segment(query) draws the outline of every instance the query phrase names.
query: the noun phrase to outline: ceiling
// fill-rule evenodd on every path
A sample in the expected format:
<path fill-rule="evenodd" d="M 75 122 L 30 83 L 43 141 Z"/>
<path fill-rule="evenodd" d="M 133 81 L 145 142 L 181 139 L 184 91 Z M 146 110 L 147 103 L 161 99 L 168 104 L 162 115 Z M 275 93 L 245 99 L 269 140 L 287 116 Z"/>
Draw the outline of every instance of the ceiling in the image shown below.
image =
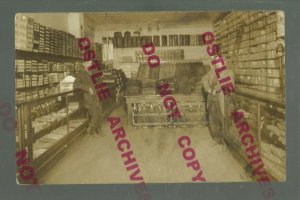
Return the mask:
<path fill-rule="evenodd" d="M 118 25 L 135 25 L 140 24 L 147 25 L 151 24 L 152 25 L 157 25 L 157 24 L 166 26 L 169 25 L 194 25 L 200 23 L 210 23 L 215 20 L 219 17 L 225 13 L 223 12 L 99 12 L 97 13 L 85 13 L 86 17 L 93 21 L 96 26 L 99 25 L 103 26 L 111 24 Z"/>

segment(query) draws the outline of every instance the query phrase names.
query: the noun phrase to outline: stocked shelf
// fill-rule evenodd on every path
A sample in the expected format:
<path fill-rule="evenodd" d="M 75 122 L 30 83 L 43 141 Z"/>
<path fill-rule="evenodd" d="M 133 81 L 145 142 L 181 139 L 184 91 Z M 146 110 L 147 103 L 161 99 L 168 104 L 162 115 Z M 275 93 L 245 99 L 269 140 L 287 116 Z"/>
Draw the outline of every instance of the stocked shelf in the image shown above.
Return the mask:
<path fill-rule="evenodd" d="M 277 52 L 278 45 L 284 44 L 284 22 L 282 13 L 278 11 L 254 12 L 245 12 L 233 11 L 226 15 L 221 22 L 215 22 L 214 29 L 218 36 L 217 41 L 225 61 L 227 62 L 227 67 L 231 68 L 235 73 L 237 79 L 236 84 L 238 91 L 244 94 L 247 94 L 252 97 L 257 97 L 274 102 L 279 100 L 283 105 L 285 100 L 284 79 L 284 60 L 283 55 Z M 255 89 L 259 86 L 264 87 L 260 90 Z M 260 77 L 265 75 L 266 79 L 262 77 Z M 248 72 L 244 70 L 249 69 Z"/>
<path fill-rule="evenodd" d="M 55 97 L 64 96 L 67 94 L 70 94 L 76 92 L 76 90 L 72 90 L 74 91 L 59 92 L 59 93 L 50 94 L 50 95 L 35 99 L 28 100 L 16 101 L 16 105 L 19 106 L 23 104 L 26 104 L 34 102 L 39 102 L 43 101 L 47 99 L 50 99 Z"/>
<path fill-rule="evenodd" d="M 122 32 L 114 32 L 114 36 L 112 37 L 103 37 L 102 39 L 103 43 L 110 41 L 113 43 L 114 48 L 133 48 L 140 47 L 147 43 L 152 42 L 158 47 L 182 46 L 198 46 L 202 45 L 202 42 L 201 35 L 187 35 L 189 34 L 183 35 L 164 35 L 144 36 L 140 36 L 140 32 L 135 32 L 133 36 L 129 31 L 125 31 L 123 35 Z"/>
<path fill-rule="evenodd" d="M 277 98 L 271 99 L 267 97 L 259 96 L 254 95 L 247 92 L 244 92 L 238 91 L 237 94 L 241 95 L 250 99 L 253 99 L 258 101 L 261 102 L 273 105 L 281 108 L 285 108 L 285 103 L 282 102 L 282 100 Z"/>
<path fill-rule="evenodd" d="M 83 60 L 82 58 L 69 56 L 60 55 L 47 53 L 37 52 L 28 51 L 22 50 L 17 50 L 19 49 L 15 50 L 15 59 L 26 59 L 45 60 L 59 62 L 82 62 Z"/>
<path fill-rule="evenodd" d="M 227 117 L 225 121 L 226 133 L 225 137 L 228 144 L 234 151 L 244 165 L 249 166 L 246 154 L 240 140 L 238 131 L 234 125 L 230 116 L 231 112 L 241 109 L 245 114 L 245 118 L 258 145 L 260 154 L 262 158 L 269 176 L 274 180 L 285 181 L 285 109 L 284 54 L 278 51 L 278 47 L 284 46 L 284 21 L 283 13 L 279 11 L 269 11 L 259 12 L 255 11 L 247 12 L 234 11 L 229 13 L 221 20 L 215 23 L 214 30 L 217 36 L 217 42 L 228 67 L 234 71 L 235 77 L 236 92 L 232 95 L 225 97 L 225 112 Z"/>
<path fill-rule="evenodd" d="M 202 60 L 160 60 L 160 63 L 165 63 L 169 64 L 168 63 L 172 64 L 181 63 L 201 63 L 204 61 Z M 131 61 L 133 62 L 119 62 L 122 63 L 129 63 L 127 64 L 134 63 L 143 64 L 147 64 L 147 62 L 145 61 L 141 61 L 137 62 Z"/>
<path fill-rule="evenodd" d="M 38 86 L 24 87 L 16 88 L 17 91 L 32 90 L 43 88 L 47 87 L 51 87 L 56 85 L 60 83 L 48 83 L 50 84 L 36 85 Z"/>

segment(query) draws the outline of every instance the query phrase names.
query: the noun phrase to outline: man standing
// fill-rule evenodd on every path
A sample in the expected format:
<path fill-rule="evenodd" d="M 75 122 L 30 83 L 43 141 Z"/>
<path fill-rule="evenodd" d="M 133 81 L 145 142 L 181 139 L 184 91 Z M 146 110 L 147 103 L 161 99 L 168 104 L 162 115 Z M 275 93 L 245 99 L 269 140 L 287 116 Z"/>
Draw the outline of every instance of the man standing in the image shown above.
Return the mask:
<path fill-rule="evenodd" d="M 223 140 L 225 130 L 224 129 L 224 95 L 220 86 L 218 82 L 217 77 L 215 73 L 215 70 L 211 67 L 209 67 L 210 69 L 207 74 L 203 76 L 202 80 L 205 91 L 208 93 L 207 99 L 208 117 L 210 133 L 212 138 L 219 144 L 224 144 L 224 138 Z M 223 77 L 230 76 L 232 81 L 234 80 L 233 77 L 233 72 L 230 70 L 225 70 L 227 71 L 220 75 Z"/>
<path fill-rule="evenodd" d="M 90 66 L 92 61 L 88 62 L 85 62 L 86 66 L 77 73 L 77 76 L 73 86 L 74 86 L 74 89 L 79 89 L 83 91 L 84 95 L 84 106 L 87 110 L 89 115 L 89 122 L 88 133 L 92 134 L 96 133 L 98 134 L 101 128 L 102 122 L 103 121 L 102 116 L 102 103 L 98 98 L 95 88 L 90 76 L 93 72 L 92 70 L 88 71 L 87 67 Z"/>

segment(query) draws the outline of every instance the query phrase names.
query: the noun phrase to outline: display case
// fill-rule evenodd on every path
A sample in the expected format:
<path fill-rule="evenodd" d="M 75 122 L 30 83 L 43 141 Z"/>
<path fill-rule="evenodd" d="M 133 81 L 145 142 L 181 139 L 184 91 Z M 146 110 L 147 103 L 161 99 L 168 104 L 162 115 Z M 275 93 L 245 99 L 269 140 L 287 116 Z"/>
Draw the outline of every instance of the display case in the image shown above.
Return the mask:
<path fill-rule="evenodd" d="M 16 139 L 17 151 L 26 149 L 28 153 L 28 158 L 32 161 L 35 171 L 39 175 L 55 158 L 55 157 L 84 132 L 87 126 L 87 113 L 82 107 L 80 101 L 82 95 L 80 91 L 70 91 L 50 95 L 46 97 L 33 100 L 23 101 L 16 102 L 16 113 L 18 125 L 16 131 Z"/>
<path fill-rule="evenodd" d="M 242 93 L 235 93 L 225 97 L 225 114 L 226 112 L 225 121 L 225 139 L 230 147 L 238 158 L 239 161 L 244 165 L 246 170 L 253 171 L 248 163 L 247 157 L 240 140 L 240 135 L 234 124 L 231 113 L 238 110 L 244 112 L 244 117 L 248 124 L 258 146 L 259 152 L 262 158 L 266 170 L 271 178 L 276 181 L 284 181 L 286 176 L 286 150 L 285 109 L 285 105 L 277 101 L 273 101 Z"/>

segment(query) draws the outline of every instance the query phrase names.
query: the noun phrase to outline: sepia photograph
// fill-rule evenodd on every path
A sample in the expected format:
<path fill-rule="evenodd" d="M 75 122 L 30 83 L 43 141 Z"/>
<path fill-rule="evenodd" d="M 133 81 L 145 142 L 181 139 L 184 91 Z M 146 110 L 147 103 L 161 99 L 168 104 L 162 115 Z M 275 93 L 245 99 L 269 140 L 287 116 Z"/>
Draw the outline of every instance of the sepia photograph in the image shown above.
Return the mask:
<path fill-rule="evenodd" d="M 69 13 L 16 13 L 15 18 L 15 52 L 16 148 L 16 180 L 18 184 L 123 184 L 180 183 L 286 182 L 285 61 L 285 19 L 284 12 L 279 10 L 233 10 L 231 11 L 206 11 L 180 12 L 176 11 L 152 12 L 91 12 Z"/>

